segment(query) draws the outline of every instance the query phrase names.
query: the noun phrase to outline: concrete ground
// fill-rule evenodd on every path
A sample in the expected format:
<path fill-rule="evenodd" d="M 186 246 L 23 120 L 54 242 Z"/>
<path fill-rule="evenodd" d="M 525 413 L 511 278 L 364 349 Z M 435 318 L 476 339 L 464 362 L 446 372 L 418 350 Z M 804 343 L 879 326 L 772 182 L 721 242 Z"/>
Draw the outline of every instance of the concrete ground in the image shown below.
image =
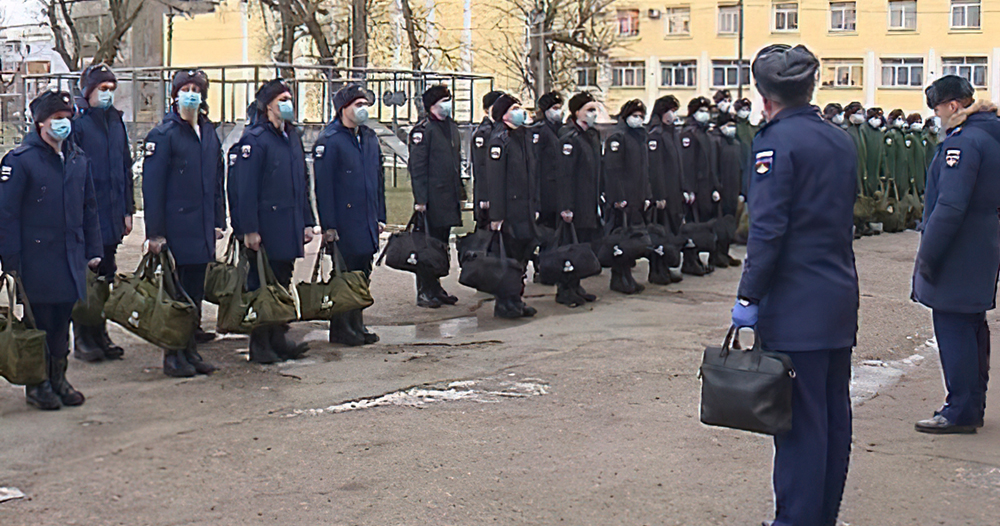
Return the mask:
<path fill-rule="evenodd" d="M 698 421 L 699 381 L 696 376 L 703 348 L 722 343 L 740 271 L 730 268 L 668 287 L 652 286 L 634 298 L 607 291 L 607 273 L 584 282 L 601 300 L 574 310 L 555 304 L 553 288 L 528 284 L 528 302 L 540 310 L 534 319 L 514 322 L 494 320 L 490 298 L 456 285 L 457 271 L 444 282 L 461 299 L 457 306 L 427 311 L 414 307 L 412 276 L 378 267 L 371 285 L 377 302 L 365 315 L 383 340 L 372 347 L 346 348 L 327 343 L 323 323 L 296 324 L 294 335 L 314 341 L 306 359 L 277 366 L 260 366 L 246 362 L 246 338 L 226 338 L 204 346 L 201 353 L 221 367 L 215 375 L 181 381 L 162 375 L 160 351 L 113 326 L 112 337 L 127 349 L 124 361 L 96 364 L 71 361 L 70 380 L 89 397 L 85 406 L 46 414 L 26 407 L 20 387 L 0 386 L 0 485 L 20 488 L 27 498 L 0 503 L 1 525 L 478 525 L 756 525 L 771 516 L 771 441 L 764 436 L 703 426 Z M 859 343 L 855 356 L 855 434 L 852 464 L 840 519 L 851 525 L 992 525 L 1000 522 L 1000 409 L 993 403 L 978 435 L 934 437 L 913 432 L 913 421 L 930 416 L 944 395 L 928 311 L 908 300 L 911 268 L 919 236 L 909 232 L 863 239 L 855 244 L 862 289 Z M 139 257 L 138 234 L 132 235 L 121 259 L 123 269 L 132 269 Z M 208 327 L 215 309 L 207 308 Z M 636 273 L 644 282 L 644 265 Z"/>

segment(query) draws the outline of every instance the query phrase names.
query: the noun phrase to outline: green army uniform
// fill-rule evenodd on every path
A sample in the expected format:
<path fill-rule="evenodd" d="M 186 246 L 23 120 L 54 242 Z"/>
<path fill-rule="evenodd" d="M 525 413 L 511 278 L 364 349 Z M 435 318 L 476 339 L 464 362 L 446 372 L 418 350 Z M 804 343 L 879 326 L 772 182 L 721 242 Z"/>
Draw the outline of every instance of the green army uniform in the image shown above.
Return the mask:
<path fill-rule="evenodd" d="M 744 159 L 749 159 L 752 151 L 752 142 L 759 128 L 759 126 L 751 124 L 749 119 L 743 119 L 737 118 L 737 129 L 736 134 L 737 138 L 741 144 Z"/>
<path fill-rule="evenodd" d="M 898 128 L 893 127 L 886 131 L 884 138 L 884 177 L 886 177 L 885 188 L 889 191 L 889 180 L 893 181 L 900 197 L 906 194 L 909 188 L 910 175 L 909 170 L 909 153 L 906 149 L 903 132 Z"/>
<path fill-rule="evenodd" d="M 859 125 L 849 124 L 845 130 L 851 137 L 855 145 L 857 153 L 857 171 L 858 195 L 867 195 L 866 191 L 867 167 L 867 152 L 866 145 L 862 136 L 861 128 L 865 124 Z"/>
<path fill-rule="evenodd" d="M 865 147 L 866 160 L 865 161 L 866 170 L 865 175 L 865 196 L 874 196 L 875 192 L 879 189 L 880 178 L 885 175 L 885 165 L 884 152 L 885 146 L 884 139 L 884 135 L 881 130 L 873 128 L 868 124 L 862 124 L 861 134 Z"/>
<path fill-rule="evenodd" d="M 908 132 L 905 137 L 905 141 L 909 143 L 910 161 L 911 185 L 917 196 L 922 196 L 924 191 L 926 174 L 928 163 L 926 156 L 926 140 L 921 132 Z"/>

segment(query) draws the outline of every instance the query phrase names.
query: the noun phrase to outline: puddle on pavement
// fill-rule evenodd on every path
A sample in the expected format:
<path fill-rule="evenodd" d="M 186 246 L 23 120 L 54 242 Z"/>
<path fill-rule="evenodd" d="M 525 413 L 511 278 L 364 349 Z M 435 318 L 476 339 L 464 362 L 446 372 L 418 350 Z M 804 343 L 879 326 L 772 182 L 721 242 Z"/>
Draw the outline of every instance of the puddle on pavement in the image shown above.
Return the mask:
<path fill-rule="evenodd" d="M 474 380 L 453 381 L 409 388 L 375 397 L 343 402 L 323 408 L 311 409 L 296 409 L 284 416 L 288 417 L 343 413 L 379 407 L 397 406 L 418 408 L 437 403 L 455 401 L 468 401 L 480 403 L 497 403 L 506 400 L 548 395 L 551 387 L 543 380 L 536 378 L 519 378 L 514 372 L 507 375 Z"/>
<path fill-rule="evenodd" d="M 369 326 L 370 330 L 378 334 L 381 342 L 392 344 L 403 344 L 417 342 L 430 342 L 472 335 L 478 331 L 478 320 L 476 316 L 467 316 L 438 321 L 434 321 L 405 325 L 389 325 Z M 305 337 L 304 341 L 322 341 L 328 339 L 328 329 L 312 330 Z"/>
<path fill-rule="evenodd" d="M 912 368 L 920 365 L 925 361 L 927 353 L 937 353 L 936 339 L 926 340 L 925 344 L 914 349 L 914 354 L 904 359 L 887 362 L 880 360 L 866 360 L 852 368 L 852 376 L 850 386 L 852 405 L 856 407 L 873 398 L 881 391 L 897 382 Z"/>

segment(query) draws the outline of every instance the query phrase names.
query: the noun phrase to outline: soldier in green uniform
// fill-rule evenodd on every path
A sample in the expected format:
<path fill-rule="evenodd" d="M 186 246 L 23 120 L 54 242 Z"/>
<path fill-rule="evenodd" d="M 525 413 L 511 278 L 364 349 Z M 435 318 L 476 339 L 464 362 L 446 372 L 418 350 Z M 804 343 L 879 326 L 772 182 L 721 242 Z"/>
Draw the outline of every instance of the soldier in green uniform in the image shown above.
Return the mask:
<path fill-rule="evenodd" d="M 911 158 L 910 162 L 911 188 L 918 197 L 922 198 L 924 191 L 926 176 L 926 170 L 928 163 L 926 156 L 926 139 L 923 132 L 924 125 L 920 113 L 912 113 L 907 118 L 907 122 L 909 126 L 908 132 L 905 137 L 907 143 L 910 148 Z"/>
<path fill-rule="evenodd" d="M 871 213 L 873 209 L 873 196 L 867 193 L 867 162 L 868 158 L 866 144 L 864 136 L 864 128 L 868 126 L 866 122 L 866 113 L 861 103 L 857 101 L 853 101 L 844 108 L 845 121 L 841 125 L 852 139 L 855 145 L 857 154 L 857 200 L 855 208 L 855 238 L 873 235 L 874 231 L 869 224 L 872 219 Z"/>
<path fill-rule="evenodd" d="M 924 128 L 925 161 L 928 169 L 934 158 L 939 141 L 940 121 L 937 117 L 930 117 Z"/>
<path fill-rule="evenodd" d="M 905 144 L 905 113 L 900 109 L 894 109 L 889 115 L 886 123 L 887 127 L 884 138 L 885 172 L 886 179 L 884 187 L 890 196 L 896 196 L 889 183 L 895 184 L 895 191 L 900 199 L 909 189 L 910 174 L 909 169 L 910 156 Z"/>
<path fill-rule="evenodd" d="M 883 131 L 884 119 L 882 108 L 875 107 L 867 109 L 867 124 L 860 128 L 866 151 L 865 167 L 866 165 L 865 190 L 865 196 L 874 196 L 876 191 L 879 190 L 881 178 L 885 176 L 885 136 Z"/>

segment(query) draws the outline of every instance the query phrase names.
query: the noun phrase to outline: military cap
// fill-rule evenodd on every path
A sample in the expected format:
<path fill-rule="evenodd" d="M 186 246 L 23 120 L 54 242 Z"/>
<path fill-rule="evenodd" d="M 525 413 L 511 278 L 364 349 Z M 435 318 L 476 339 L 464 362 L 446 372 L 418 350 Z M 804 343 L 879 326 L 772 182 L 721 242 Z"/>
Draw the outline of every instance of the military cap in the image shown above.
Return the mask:
<path fill-rule="evenodd" d="M 497 90 L 493 90 L 484 95 L 482 101 L 484 109 L 489 109 L 504 92 Z"/>
<path fill-rule="evenodd" d="M 975 92 L 970 82 L 965 78 L 954 75 L 948 75 L 940 78 L 934 82 L 925 90 L 926 102 L 928 107 L 932 109 L 941 104 L 955 100 L 961 100 L 974 98 Z"/>
<path fill-rule="evenodd" d="M 368 92 L 359 84 L 349 84 L 336 92 L 333 98 L 333 103 L 336 114 L 339 114 L 343 108 L 352 104 L 359 99 L 364 99 L 370 101 Z"/>
<path fill-rule="evenodd" d="M 283 79 L 279 78 L 268 81 L 260 87 L 255 96 L 255 99 L 262 112 L 271 102 L 279 96 L 286 92 L 290 93 L 290 89 L 285 83 Z"/>
<path fill-rule="evenodd" d="M 655 101 L 653 106 L 652 115 L 661 119 L 666 112 L 679 109 L 679 100 L 673 95 L 668 95 L 659 98 Z"/>
<path fill-rule="evenodd" d="M 110 67 L 105 64 L 94 64 L 86 68 L 82 73 L 79 83 L 79 87 L 84 98 L 88 99 L 94 89 L 104 82 L 114 82 L 117 86 L 117 79 Z"/>
<path fill-rule="evenodd" d="M 425 110 L 429 112 L 431 107 L 441 100 L 451 98 L 451 91 L 444 85 L 439 85 L 432 86 L 426 90 L 422 96 L 422 100 Z"/>
<path fill-rule="evenodd" d="M 797 101 L 804 97 L 811 98 L 811 92 L 815 84 L 819 62 L 815 55 L 802 45 L 793 47 L 783 44 L 776 44 L 767 47 L 759 52 L 753 63 L 752 68 L 758 91 L 767 98 L 782 101 Z"/>
<path fill-rule="evenodd" d="M 72 96 L 68 92 L 62 91 L 46 91 L 34 98 L 29 106 L 35 124 L 40 124 L 56 113 L 64 111 L 73 113 L 74 109 Z"/>
<path fill-rule="evenodd" d="M 574 114 L 587 104 L 596 100 L 590 92 L 584 92 L 576 93 L 570 100 L 568 104 L 570 112 Z"/>
<path fill-rule="evenodd" d="M 626 118 L 636 113 L 640 112 L 644 114 L 646 113 L 646 106 L 640 99 L 633 99 L 624 103 L 621 107 L 618 117 L 621 118 Z"/>
<path fill-rule="evenodd" d="M 199 89 L 202 94 L 202 99 L 205 100 L 209 85 L 208 78 L 204 71 L 200 70 L 182 70 L 175 73 L 171 83 L 171 98 L 176 99 L 181 88 L 188 84 L 195 84 Z"/>
<path fill-rule="evenodd" d="M 510 95 L 505 93 L 496 100 L 492 106 L 491 115 L 494 121 L 498 122 L 502 121 L 504 116 L 513 105 L 520 104 L 520 100 Z"/>

